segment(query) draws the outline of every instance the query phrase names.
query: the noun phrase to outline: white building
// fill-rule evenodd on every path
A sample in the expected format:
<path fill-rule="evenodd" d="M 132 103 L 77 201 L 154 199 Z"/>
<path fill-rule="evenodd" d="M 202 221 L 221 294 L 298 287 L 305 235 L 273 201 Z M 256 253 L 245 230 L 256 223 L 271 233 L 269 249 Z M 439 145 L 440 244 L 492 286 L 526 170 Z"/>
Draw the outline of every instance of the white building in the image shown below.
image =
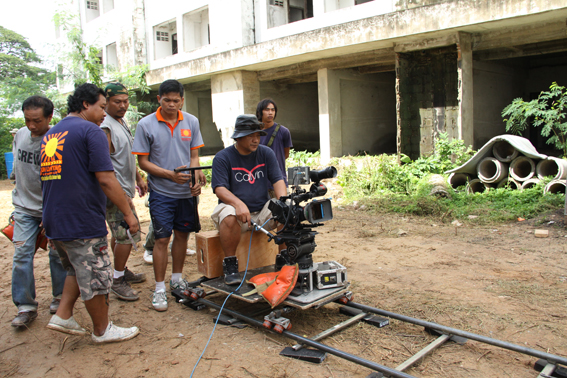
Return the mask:
<path fill-rule="evenodd" d="M 530 99 L 555 81 L 567 85 L 567 0 L 190 0 L 78 0 L 86 42 L 102 46 L 102 63 L 121 66 L 149 63 L 148 84 L 155 90 L 165 79 L 177 79 L 185 85 L 185 109 L 200 119 L 208 154 L 233 142 L 230 138 L 236 116 L 243 113 L 254 113 L 258 101 L 266 97 L 273 97 L 279 108 L 277 120 L 291 130 L 295 149 L 320 150 L 324 158 L 366 151 L 372 153 L 400 151 L 412 157 L 431 151 L 434 136 L 442 130 L 478 148 L 494 135 L 505 133 L 500 111 L 516 97 Z M 537 148 L 546 146 L 532 136 Z"/>

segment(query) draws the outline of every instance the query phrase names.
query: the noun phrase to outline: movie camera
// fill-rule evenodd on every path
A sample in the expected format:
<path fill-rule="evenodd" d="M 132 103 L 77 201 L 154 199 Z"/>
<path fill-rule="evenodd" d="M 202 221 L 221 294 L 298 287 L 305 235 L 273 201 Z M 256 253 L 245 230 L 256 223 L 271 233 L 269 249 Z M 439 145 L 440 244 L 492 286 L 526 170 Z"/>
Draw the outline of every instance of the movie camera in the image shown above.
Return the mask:
<path fill-rule="evenodd" d="M 274 219 L 284 226 L 275 235 L 263 229 L 257 228 L 265 233 L 279 245 L 285 243 L 286 247 L 276 256 L 275 269 L 280 270 L 285 265 L 293 265 L 297 263 L 299 267 L 299 276 L 296 287 L 292 292 L 291 296 L 298 295 L 318 289 L 334 288 L 346 285 L 346 268 L 334 261 L 329 261 L 321 263 L 313 263 L 312 254 L 316 247 L 315 238 L 317 232 L 312 229 L 321 225 L 325 222 L 333 218 L 331 202 L 330 198 L 318 199 L 313 198 L 324 196 L 327 192 L 327 188 L 320 180 L 337 177 L 337 169 L 331 166 L 321 170 L 312 170 L 308 167 L 296 167 L 288 169 L 288 177 L 291 184 L 291 194 L 277 199 L 272 199 L 268 207 L 272 214 Z M 311 183 L 309 190 L 303 189 L 300 185 L 308 185 Z M 302 206 L 301 202 L 310 201 Z"/>

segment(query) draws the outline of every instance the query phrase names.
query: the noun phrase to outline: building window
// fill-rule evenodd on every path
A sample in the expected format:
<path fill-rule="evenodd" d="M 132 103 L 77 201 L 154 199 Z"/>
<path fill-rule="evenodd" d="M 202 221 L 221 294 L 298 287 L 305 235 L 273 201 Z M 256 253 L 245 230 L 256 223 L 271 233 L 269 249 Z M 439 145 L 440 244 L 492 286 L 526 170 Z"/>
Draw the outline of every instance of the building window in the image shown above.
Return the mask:
<path fill-rule="evenodd" d="M 355 0 L 355 5 L 358 5 L 369 2 L 373 1 L 375 0 Z"/>
<path fill-rule="evenodd" d="M 117 47 L 116 43 L 113 43 L 106 46 L 106 66 L 112 66 L 116 68 L 118 67 Z"/>
<path fill-rule="evenodd" d="M 89 22 L 100 16 L 99 4 L 99 0 L 86 0 L 85 3 L 85 12 L 86 22 Z"/>
<path fill-rule="evenodd" d="M 268 28 L 276 27 L 282 25 L 313 17 L 313 0 L 270 0 L 269 5 L 267 10 Z"/>
<path fill-rule="evenodd" d="M 169 41 L 169 34 L 168 32 L 158 31 L 156 33 L 156 40 L 159 41 L 165 41 L 165 42 Z"/>
<path fill-rule="evenodd" d="M 208 8 L 206 8 L 191 12 L 183 15 L 183 51 L 190 51 L 206 45 L 210 44 L 209 19 L 209 15 Z"/>
<path fill-rule="evenodd" d="M 98 1 L 87 1 L 87 9 L 96 10 L 98 10 Z"/>
<path fill-rule="evenodd" d="M 178 49 L 177 42 L 177 24 L 175 19 L 163 23 L 158 25 L 153 28 L 155 38 L 153 43 L 154 47 L 154 59 L 159 59 L 176 54 Z"/>

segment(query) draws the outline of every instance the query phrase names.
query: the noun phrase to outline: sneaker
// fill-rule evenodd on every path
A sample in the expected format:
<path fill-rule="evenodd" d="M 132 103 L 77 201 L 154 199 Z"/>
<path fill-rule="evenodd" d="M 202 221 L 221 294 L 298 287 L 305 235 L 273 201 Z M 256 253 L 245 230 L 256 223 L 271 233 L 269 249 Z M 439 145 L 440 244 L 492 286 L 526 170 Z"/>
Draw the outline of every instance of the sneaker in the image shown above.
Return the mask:
<path fill-rule="evenodd" d="M 37 317 L 38 316 L 37 311 L 26 311 L 24 312 L 19 312 L 16 317 L 12 320 L 11 325 L 14 327 L 26 327 L 34 321 Z"/>
<path fill-rule="evenodd" d="M 92 334 L 92 338 L 93 342 L 98 343 L 107 343 L 125 341 L 133 338 L 139 334 L 139 330 L 137 326 L 126 328 L 116 326 L 110 321 L 107 328 L 103 335 L 99 336 Z"/>
<path fill-rule="evenodd" d="M 151 265 L 152 263 L 153 265 L 153 251 L 145 250 L 143 258 L 146 263 Z"/>
<path fill-rule="evenodd" d="M 196 253 L 196 251 L 191 249 L 186 249 L 186 255 L 188 256 L 195 255 Z"/>
<path fill-rule="evenodd" d="M 179 281 L 175 282 L 175 283 L 170 280 L 170 290 L 172 291 L 177 289 L 186 290 L 191 287 L 189 283 L 189 282 L 182 278 Z"/>
<path fill-rule="evenodd" d="M 167 297 L 166 292 L 165 292 L 159 291 L 161 292 L 155 292 L 152 297 L 152 304 L 153 306 L 156 311 L 166 311 L 168 307 L 167 301 Z"/>
<path fill-rule="evenodd" d="M 222 263 L 224 276 L 224 283 L 227 285 L 238 285 L 241 281 L 241 279 L 238 268 L 238 261 L 236 256 L 230 256 L 224 258 Z"/>
<path fill-rule="evenodd" d="M 114 278 L 112 283 L 111 290 L 119 299 L 127 301 L 135 301 L 139 299 L 138 293 L 131 288 L 130 283 L 126 279 L 125 275 L 119 278 Z"/>
<path fill-rule="evenodd" d="M 53 298 L 52 302 L 50 304 L 49 308 L 50 314 L 55 314 L 57 311 L 59 307 L 61 299 L 59 298 Z"/>
<path fill-rule="evenodd" d="M 124 276 L 127 282 L 132 283 L 140 283 L 146 281 L 146 277 L 145 274 L 141 273 L 134 273 L 131 271 L 126 267 L 125 266 Z"/>
<path fill-rule="evenodd" d="M 73 335 L 84 335 L 89 333 L 77 323 L 72 316 L 69 319 L 65 320 L 54 314 L 46 327 L 53 330 Z"/>

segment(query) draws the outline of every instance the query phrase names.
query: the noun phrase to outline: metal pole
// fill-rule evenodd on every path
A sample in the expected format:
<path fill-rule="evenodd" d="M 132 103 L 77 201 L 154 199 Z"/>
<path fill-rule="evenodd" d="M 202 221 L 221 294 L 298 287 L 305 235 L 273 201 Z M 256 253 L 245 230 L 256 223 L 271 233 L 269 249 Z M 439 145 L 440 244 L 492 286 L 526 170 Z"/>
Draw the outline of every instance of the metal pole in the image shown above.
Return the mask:
<path fill-rule="evenodd" d="M 386 374 L 391 377 L 400 378 L 418 378 L 416 377 L 373 362 L 336 349 L 301 336 L 288 331 L 283 331 L 282 335 L 295 340 L 300 343 L 305 344 L 355 363 Z M 269 330 L 264 327 L 262 322 L 226 308 L 221 311 L 259 328 Z M 221 306 L 205 299 L 200 298 L 195 301 L 220 311 Z"/>
<path fill-rule="evenodd" d="M 553 364 L 558 364 L 567 365 L 567 358 L 555 355 L 530 348 L 495 339 L 475 334 L 461 330 L 417 319 L 379 309 L 364 305 L 349 301 L 346 305 L 359 309 L 363 311 L 378 314 L 410 323 L 437 330 L 443 333 L 447 334 L 460 336 L 469 339 L 496 346 L 528 355 L 544 359 Z"/>
<path fill-rule="evenodd" d="M 361 313 L 334 326 L 322 332 L 317 335 L 309 338 L 314 341 L 318 341 L 332 334 L 349 326 L 354 323 L 358 322 L 361 319 L 369 314 L 362 312 Z M 297 344 L 292 347 L 296 352 L 305 346 L 301 344 Z M 404 369 L 396 369 L 402 371 Z"/>

